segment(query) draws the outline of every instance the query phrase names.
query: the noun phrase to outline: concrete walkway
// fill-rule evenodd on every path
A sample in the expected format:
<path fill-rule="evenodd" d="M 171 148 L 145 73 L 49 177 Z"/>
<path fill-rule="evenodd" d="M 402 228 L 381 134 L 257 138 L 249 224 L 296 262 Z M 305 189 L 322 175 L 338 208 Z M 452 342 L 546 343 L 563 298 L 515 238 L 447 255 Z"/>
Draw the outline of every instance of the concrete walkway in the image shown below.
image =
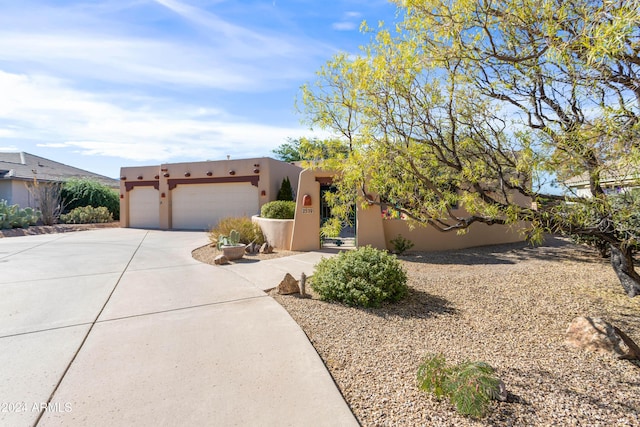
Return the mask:
<path fill-rule="evenodd" d="M 316 352 L 288 313 L 261 290 L 277 285 L 286 272 L 310 274 L 321 253 L 307 253 L 291 257 L 219 267 L 202 264 L 192 259 L 189 251 L 208 242 L 205 233 L 151 231 L 128 229 L 106 229 L 81 232 L 0 239 L 0 426 L 119 426 L 243 425 L 259 426 L 347 426 L 358 425 Z"/>

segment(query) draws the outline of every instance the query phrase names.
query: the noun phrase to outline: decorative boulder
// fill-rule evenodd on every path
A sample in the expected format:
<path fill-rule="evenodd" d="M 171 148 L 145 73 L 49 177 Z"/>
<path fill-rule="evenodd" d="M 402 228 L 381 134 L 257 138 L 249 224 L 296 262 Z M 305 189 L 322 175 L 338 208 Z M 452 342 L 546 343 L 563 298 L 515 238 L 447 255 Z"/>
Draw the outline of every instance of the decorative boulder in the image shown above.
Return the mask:
<path fill-rule="evenodd" d="M 570 345 L 585 350 L 595 352 L 601 352 L 613 354 L 625 359 L 637 359 L 640 355 L 638 347 L 630 338 L 616 327 L 600 318 L 580 317 L 576 317 L 567 329 L 565 342 Z"/>
<path fill-rule="evenodd" d="M 217 265 L 221 265 L 228 264 L 229 262 L 228 258 L 225 255 L 221 254 L 214 258 L 214 263 Z"/>
<path fill-rule="evenodd" d="M 269 254 L 273 253 L 273 247 L 266 242 L 265 242 L 260 249 L 260 253 L 265 254 Z"/>
<path fill-rule="evenodd" d="M 277 293 L 283 295 L 287 295 L 299 293 L 299 287 L 298 282 L 291 274 L 287 273 L 284 278 L 277 287 Z"/>

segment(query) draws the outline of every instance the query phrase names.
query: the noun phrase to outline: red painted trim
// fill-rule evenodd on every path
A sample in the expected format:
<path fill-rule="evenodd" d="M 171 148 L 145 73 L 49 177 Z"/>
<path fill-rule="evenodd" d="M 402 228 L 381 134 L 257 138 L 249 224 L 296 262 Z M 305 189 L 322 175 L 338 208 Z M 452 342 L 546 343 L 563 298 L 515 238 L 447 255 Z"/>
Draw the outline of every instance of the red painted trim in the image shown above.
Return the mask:
<path fill-rule="evenodd" d="M 168 179 L 169 190 L 173 190 L 177 185 L 192 184 L 228 183 L 243 182 L 248 182 L 252 185 L 258 187 L 259 177 L 257 176 L 231 176 L 227 177 L 217 177 L 205 178 L 183 179 L 179 178 L 173 179 Z"/>
<path fill-rule="evenodd" d="M 159 182 L 157 181 L 128 181 L 130 182 L 125 182 L 125 188 L 128 193 L 130 191 L 135 187 L 153 186 L 156 190 L 159 190 Z"/>

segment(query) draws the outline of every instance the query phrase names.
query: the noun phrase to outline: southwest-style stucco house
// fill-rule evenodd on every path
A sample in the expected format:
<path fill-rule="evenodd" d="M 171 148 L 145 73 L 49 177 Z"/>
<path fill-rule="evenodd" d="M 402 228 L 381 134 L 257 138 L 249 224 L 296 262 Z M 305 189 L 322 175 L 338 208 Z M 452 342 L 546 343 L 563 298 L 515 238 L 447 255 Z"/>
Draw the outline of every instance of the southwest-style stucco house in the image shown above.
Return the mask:
<path fill-rule="evenodd" d="M 281 220 L 260 220 L 261 227 L 275 227 L 280 229 L 277 247 L 281 249 L 306 251 L 319 249 L 322 245 L 320 237 L 321 222 L 328 211 L 322 196 L 332 184 L 334 173 L 315 169 L 304 169 L 299 166 L 269 158 L 164 164 L 155 166 L 135 167 L 122 167 L 120 180 L 121 226 L 127 227 L 188 230 L 208 230 L 223 218 L 231 216 L 254 216 L 259 214 L 262 205 L 275 199 L 283 179 L 288 176 L 296 195 L 295 219 L 281 227 L 275 223 Z M 400 234 L 413 241 L 415 250 L 444 250 L 523 241 L 522 227 L 474 224 L 466 234 L 442 233 L 430 227 L 409 227 L 408 222 L 401 219 L 388 218 L 377 205 L 366 208 L 357 205 L 355 221 L 356 239 L 357 246 L 369 245 L 381 249 L 394 249 L 390 241 Z M 521 203 L 531 203 L 524 199 Z"/>
<path fill-rule="evenodd" d="M 85 178 L 95 180 L 107 186 L 114 188 L 118 188 L 118 181 L 114 179 L 31 154 L 24 152 L 0 152 L 0 200 L 6 200 L 9 205 L 18 204 L 21 208 L 30 207 L 37 208 L 37 202 L 29 190 L 34 181 L 43 182 L 63 182 L 72 178 Z"/>
<path fill-rule="evenodd" d="M 283 179 L 288 176 L 293 188 L 296 188 L 301 168 L 292 164 L 265 157 L 261 158 L 164 164 L 155 166 L 121 167 L 120 190 L 121 209 L 120 214 L 122 227 L 186 230 L 206 230 L 216 225 L 220 219 L 231 216 L 252 216 L 258 214 L 262 205 L 275 199 Z"/>

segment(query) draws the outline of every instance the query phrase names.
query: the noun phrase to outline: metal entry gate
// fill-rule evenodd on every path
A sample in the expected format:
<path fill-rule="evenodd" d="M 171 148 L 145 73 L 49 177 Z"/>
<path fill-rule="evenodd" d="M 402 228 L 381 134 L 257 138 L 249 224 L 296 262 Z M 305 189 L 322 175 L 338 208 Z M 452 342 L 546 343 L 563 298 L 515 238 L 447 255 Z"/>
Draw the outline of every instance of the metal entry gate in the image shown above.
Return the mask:
<path fill-rule="evenodd" d="M 348 244 L 355 245 L 356 231 L 356 215 L 355 202 L 351 207 L 348 222 L 343 222 L 341 231 L 339 236 L 323 239 L 323 243 L 332 243 L 340 245 L 345 244 L 349 246 Z M 336 186 L 323 184 L 320 188 L 320 222 L 321 228 L 331 217 L 331 209 L 325 198 L 325 193 L 336 193 Z"/>

